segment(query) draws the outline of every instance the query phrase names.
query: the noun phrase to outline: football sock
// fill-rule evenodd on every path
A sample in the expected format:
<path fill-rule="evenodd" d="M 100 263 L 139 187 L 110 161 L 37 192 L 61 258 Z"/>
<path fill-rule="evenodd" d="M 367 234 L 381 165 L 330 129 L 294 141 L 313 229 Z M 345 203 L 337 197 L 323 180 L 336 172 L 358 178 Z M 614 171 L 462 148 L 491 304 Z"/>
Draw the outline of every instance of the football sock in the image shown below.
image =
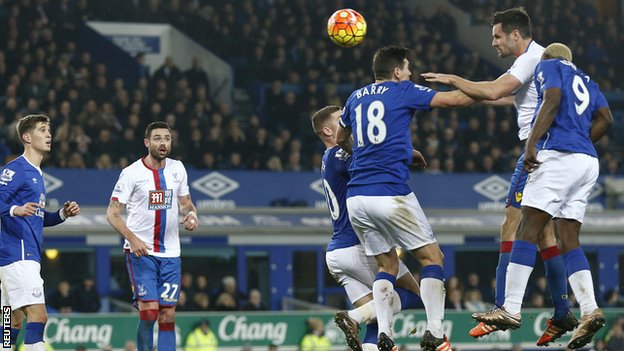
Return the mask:
<path fill-rule="evenodd" d="M 16 345 L 17 339 L 19 335 L 21 329 L 15 328 L 11 328 L 10 334 L 11 333 L 10 337 L 10 341 L 11 345 Z"/>
<path fill-rule="evenodd" d="M 365 334 L 363 339 L 362 344 L 363 351 L 377 351 L 378 349 L 377 342 L 378 326 L 376 322 L 372 322 L 367 324 Z"/>
<path fill-rule="evenodd" d="M 551 297 L 555 308 L 553 319 L 556 320 L 562 320 L 566 315 L 569 309 L 567 286 L 567 280 L 565 266 L 559 250 L 556 245 L 540 251 L 541 256 L 544 264 L 545 272 Z"/>
<path fill-rule="evenodd" d="M 513 241 L 502 241 L 500 244 L 499 262 L 496 271 L 496 280 L 495 303 L 498 306 L 503 306 L 505 299 L 505 289 L 507 268 L 509 264 L 510 254 L 512 249 Z"/>
<path fill-rule="evenodd" d="M 382 332 L 392 338 L 391 324 L 393 319 L 393 314 L 392 305 L 394 297 L 394 290 L 393 286 L 396 280 L 394 275 L 384 272 L 380 272 L 376 274 L 376 279 L 373 284 L 373 296 L 375 303 L 375 307 L 378 325 L 378 334 L 382 333 Z"/>
<path fill-rule="evenodd" d="M 420 296 L 411 291 L 405 289 L 399 288 L 394 288 L 399 298 L 394 300 L 398 300 L 399 304 L 399 310 L 414 308 L 420 307 L 422 304 L 422 300 Z"/>
<path fill-rule="evenodd" d="M 158 350 L 176 350 L 176 340 L 175 327 L 175 323 L 159 323 L 158 340 Z"/>
<path fill-rule="evenodd" d="M 24 343 L 24 347 L 26 351 L 45 351 L 45 345 L 43 341 L 43 337 L 45 325 L 45 323 L 35 322 L 27 322 L 25 328 Z"/>
<path fill-rule="evenodd" d="M 513 246 L 507 271 L 504 307 L 508 312 L 514 315 L 520 313 L 522 302 L 528 281 L 534 267 L 537 249 L 536 245 L 530 242 L 521 240 L 515 240 Z"/>
<path fill-rule="evenodd" d="M 158 317 L 158 309 L 150 309 L 150 310 L 139 311 L 140 318 L 137 330 L 137 351 L 153 351 L 153 331 L 154 325 Z"/>
<path fill-rule="evenodd" d="M 374 300 L 371 300 L 363 305 L 351 310 L 347 312 L 350 317 L 355 320 L 359 323 L 363 323 L 374 320 L 376 318 L 376 314 L 375 309 Z"/>
<path fill-rule="evenodd" d="M 425 309 L 427 317 L 427 328 L 436 338 L 440 338 L 444 336 L 442 325 L 442 321 L 444 317 L 445 294 L 444 281 L 444 272 L 442 267 L 437 265 L 430 265 L 423 267 L 421 275 L 421 296 Z"/>
<path fill-rule="evenodd" d="M 577 300 L 579 303 L 581 311 L 581 317 L 592 312 L 598 308 L 595 298 L 593 282 L 590 269 L 589 264 L 585 255 L 581 248 L 576 248 L 563 255 L 563 258 L 571 287 Z"/>

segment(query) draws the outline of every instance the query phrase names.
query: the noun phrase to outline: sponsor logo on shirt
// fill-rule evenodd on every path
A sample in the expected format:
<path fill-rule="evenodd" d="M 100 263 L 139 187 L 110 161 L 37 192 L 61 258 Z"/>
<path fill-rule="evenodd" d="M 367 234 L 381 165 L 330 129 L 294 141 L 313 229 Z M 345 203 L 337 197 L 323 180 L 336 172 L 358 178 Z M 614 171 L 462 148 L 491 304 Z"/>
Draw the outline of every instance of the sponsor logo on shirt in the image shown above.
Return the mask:
<path fill-rule="evenodd" d="M 115 193 L 121 193 L 123 191 L 124 187 L 123 183 L 119 182 L 115 185 L 115 187 L 113 191 Z"/>
<path fill-rule="evenodd" d="M 172 207 L 173 189 L 166 189 L 164 190 L 153 190 L 149 191 L 148 206 L 148 210 L 158 210 L 169 209 Z"/>

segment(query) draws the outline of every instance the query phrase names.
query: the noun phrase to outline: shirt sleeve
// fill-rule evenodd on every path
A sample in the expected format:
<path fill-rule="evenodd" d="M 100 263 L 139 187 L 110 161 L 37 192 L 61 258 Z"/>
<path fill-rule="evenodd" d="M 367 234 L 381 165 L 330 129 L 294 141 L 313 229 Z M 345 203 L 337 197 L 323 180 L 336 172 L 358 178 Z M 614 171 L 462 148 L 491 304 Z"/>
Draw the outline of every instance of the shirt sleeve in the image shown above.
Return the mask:
<path fill-rule="evenodd" d="M 64 222 L 60 214 L 61 209 L 57 211 L 53 212 L 47 211 L 44 212 L 44 227 L 54 226 Z"/>
<path fill-rule="evenodd" d="M 517 58 L 511 68 L 506 72 L 513 76 L 520 81 L 522 85 L 527 84 L 525 83 L 530 82 L 533 77 L 536 67 L 540 61 L 540 57 L 535 56 L 526 54 L 523 54 Z"/>
<path fill-rule="evenodd" d="M 130 175 L 126 168 L 121 173 L 112 193 L 111 200 L 116 200 L 123 204 L 126 204 L 130 198 L 133 188 L 132 180 Z"/>
<path fill-rule="evenodd" d="M 431 110 L 431 102 L 437 91 L 424 86 L 408 81 L 402 84 L 406 85 L 404 86 L 404 98 L 406 106 L 411 109 L 428 111 Z"/>
<path fill-rule="evenodd" d="M 190 194 L 189 190 L 188 181 L 188 176 L 185 168 L 182 162 L 180 162 L 180 167 L 182 171 L 182 179 L 179 186 L 178 191 L 178 196 L 186 196 Z"/>
<path fill-rule="evenodd" d="M 336 152 L 337 153 L 333 156 L 336 157 L 336 161 L 334 162 L 337 172 L 343 176 L 349 177 L 349 168 L 351 164 L 352 160 L 352 158 L 348 153 L 341 149 Z"/>
<path fill-rule="evenodd" d="M 351 128 L 350 106 L 350 99 L 349 99 L 346 104 L 343 108 L 341 116 L 339 120 L 339 125 L 343 128 Z"/>
<path fill-rule="evenodd" d="M 16 195 L 24 182 L 24 172 L 21 166 L 15 162 L 3 168 L 0 174 L 0 216 L 9 216 L 11 208 L 14 206 L 21 206 L 25 204 L 18 203 Z"/>
<path fill-rule="evenodd" d="M 558 67 L 558 60 L 547 60 L 539 63 L 536 68 L 535 73 L 535 78 L 536 82 L 539 86 L 539 91 L 543 92 L 548 89 L 553 88 L 561 88 L 562 86 L 561 76 Z"/>

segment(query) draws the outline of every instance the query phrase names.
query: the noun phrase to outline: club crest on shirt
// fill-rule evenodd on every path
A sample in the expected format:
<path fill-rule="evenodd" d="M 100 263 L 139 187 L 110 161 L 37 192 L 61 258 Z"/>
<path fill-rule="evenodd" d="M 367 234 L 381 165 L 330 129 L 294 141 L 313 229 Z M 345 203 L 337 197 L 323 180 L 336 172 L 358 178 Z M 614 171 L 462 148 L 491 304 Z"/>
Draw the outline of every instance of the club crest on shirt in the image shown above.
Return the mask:
<path fill-rule="evenodd" d="M 148 210 L 158 210 L 169 209 L 172 207 L 173 191 L 172 189 L 165 189 L 163 190 L 153 190 L 149 191 L 148 200 Z"/>
<path fill-rule="evenodd" d="M 0 176 L 0 180 L 4 182 L 11 182 L 13 179 L 14 174 L 15 176 L 15 171 L 13 171 L 7 168 L 5 168 Z"/>

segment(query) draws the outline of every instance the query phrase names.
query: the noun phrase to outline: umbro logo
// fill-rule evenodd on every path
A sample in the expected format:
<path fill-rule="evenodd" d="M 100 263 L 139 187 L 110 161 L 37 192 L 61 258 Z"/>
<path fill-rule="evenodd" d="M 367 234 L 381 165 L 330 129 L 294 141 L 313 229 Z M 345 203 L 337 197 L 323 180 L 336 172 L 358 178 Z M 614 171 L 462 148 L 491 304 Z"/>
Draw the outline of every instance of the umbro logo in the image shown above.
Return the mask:
<path fill-rule="evenodd" d="M 191 184 L 192 188 L 196 189 L 202 193 L 211 197 L 214 199 L 218 199 L 222 196 L 234 191 L 240 187 L 238 182 L 218 172 L 213 172 L 209 174 L 196 180 Z"/>
<path fill-rule="evenodd" d="M 493 175 L 481 181 L 473 186 L 473 190 L 482 195 L 488 198 L 493 201 L 499 201 L 503 199 L 507 196 L 509 186 L 509 182 L 497 175 Z"/>

